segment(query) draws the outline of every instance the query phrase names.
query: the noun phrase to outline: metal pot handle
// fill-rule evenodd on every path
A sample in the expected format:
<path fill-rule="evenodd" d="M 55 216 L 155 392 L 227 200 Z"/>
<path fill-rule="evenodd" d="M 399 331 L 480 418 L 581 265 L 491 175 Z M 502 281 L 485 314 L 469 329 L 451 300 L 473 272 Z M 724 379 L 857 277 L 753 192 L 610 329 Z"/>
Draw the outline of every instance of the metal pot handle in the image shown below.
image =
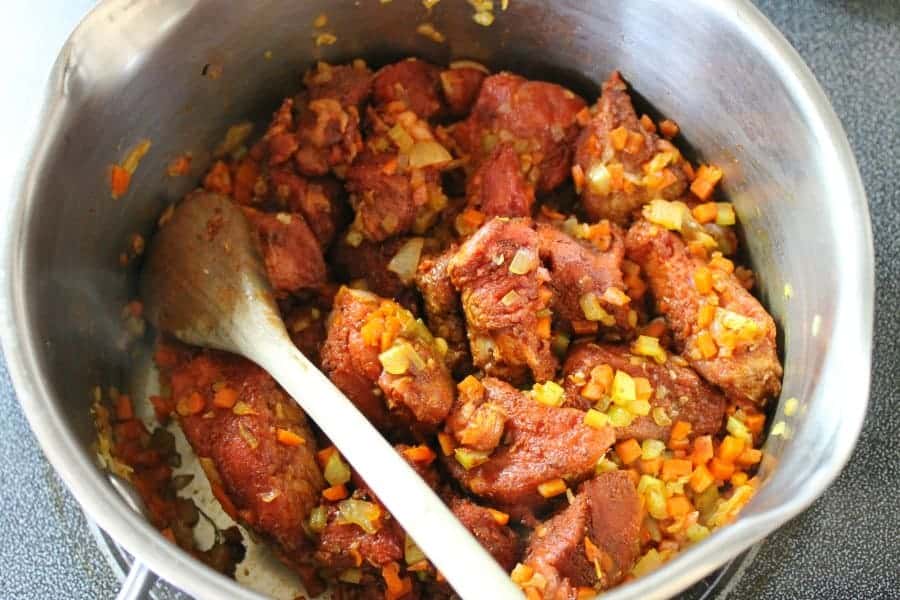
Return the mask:
<path fill-rule="evenodd" d="M 149 592 L 157 580 L 157 576 L 145 565 L 138 560 L 134 560 L 127 576 L 123 583 L 121 588 L 115 600 L 145 600 L 150 598 Z"/>

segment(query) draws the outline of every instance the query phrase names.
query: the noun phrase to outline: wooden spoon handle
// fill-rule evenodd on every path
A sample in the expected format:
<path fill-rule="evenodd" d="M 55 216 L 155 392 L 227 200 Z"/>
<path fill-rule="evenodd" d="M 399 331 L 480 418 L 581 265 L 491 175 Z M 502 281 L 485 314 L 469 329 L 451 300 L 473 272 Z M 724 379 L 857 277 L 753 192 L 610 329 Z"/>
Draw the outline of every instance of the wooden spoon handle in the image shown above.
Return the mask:
<path fill-rule="evenodd" d="M 435 493 L 389 444 L 361 413 L 285 336 L 284 341 L 255 345 L 259 355 L 247 356 L 268 371 L 339 449 L 342 454 L 364 478 L 376 495 L 463 599 L 520 599 L 524 596 L 490 555 L 462 525 Z"/>

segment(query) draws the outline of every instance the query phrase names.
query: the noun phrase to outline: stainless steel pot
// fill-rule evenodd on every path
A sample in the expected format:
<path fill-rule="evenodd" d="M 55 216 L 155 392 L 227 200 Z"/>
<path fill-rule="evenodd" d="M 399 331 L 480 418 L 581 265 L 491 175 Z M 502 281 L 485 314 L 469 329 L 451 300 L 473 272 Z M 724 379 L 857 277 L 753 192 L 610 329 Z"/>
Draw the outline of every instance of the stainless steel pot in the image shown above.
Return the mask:
<path fill-rule="evenodd" d="M 866 199 L 845 134 L 812 74 L 782 36 L 749 4 L 738 0 L 665 2 L 603 2 L 514 0 L 489 29 L 473 23 L 471 7 L 460 0 L 441 2 L 430 15 L 413 0 L 342 2 L 271 0 L 253 2 L 110 0 L 101 3 L 71 35 L 51 75 L 41 125 L 24 179 L 6 220 L 10 229 L 3 259 L 2 343 L 22 406 L 47 456 L 90 517 L 162 577 L 200 598 L 250 598 L 255 594 L 194 561 L 155 532 L 116 495 L 93 459 L 94 430 L 87 406 L 90 386 L 120 380 L 130 364 L 117 345 L 120 307 L 134 294 L 134 273 L 118 266 L 117 257 L 134 231 L 149 236 L 160 210 L 186 192 L 194 182 L 165 177 L 166 162 L 183 151 L 192 151 L 196 174 L 208 164 L 209 153 L 229 125 L 247 117 L 264 117 L 299 84 L 298 74 L 314 60 L 344 61 L 358 56 L 376 62 L 413 54 L 439 62 L 462 56 L 527 75 L 562 80 L 592 99 L 606 72 L 616 67 L 660 113 L 677 118 L 685 138 L 702 157 L 724 167 L 726 192 L 736 204 L 765 301 L 781 327 L 785 367 L 784 394 L 775 420 L 787 422 L 786 435 L 768 439 L 763 469 L 764 485 L 736 523 L 717 532 L 656 571 L 607 595 L 610 599 L 664 597 L 678 592 L 792 518 L 820 495 L 843 467 L 856 441 L 866 409 L 870 366 L 873 289 L 873 253 Z M 126 198 L 110 199 L 105 169 L 142 137 L 153 141 Z M 312 21 L 324 11 L 338 43 L 316 48 Z M 437 44 L 415 33 L 415 25 L 427 19 L 448 36 L 447 44 Z M 799 410 L 789 418 L 782 410 L 788 397 L 799 398 Z M 221 67 L 221 77 L 211 78 L 207 63 Z"/>

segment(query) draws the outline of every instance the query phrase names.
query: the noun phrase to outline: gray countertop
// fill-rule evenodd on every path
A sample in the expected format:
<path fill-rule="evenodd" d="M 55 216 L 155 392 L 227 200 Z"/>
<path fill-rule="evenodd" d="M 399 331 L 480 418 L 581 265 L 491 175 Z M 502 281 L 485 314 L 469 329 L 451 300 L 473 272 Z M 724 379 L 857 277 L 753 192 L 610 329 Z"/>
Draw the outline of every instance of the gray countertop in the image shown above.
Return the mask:
<path fill-rule="evenodd" d="M 900 598 L 900 502 L 896 499 L 900 475 L 900 360 L 900 186 L 896 184 L 900 165 L 900 4 L 897 0 L 840 2 L 836 0 L 760 0 L 756 2 L 803 56 L 828 94 L 848 134 L 865 183 L 872 214 L 877 263 L 874 360 L 870 407 L 860 442 L 847 467 L 830 489 L 807 511 L 767 539 L 731 597 L 738 598 Z M 44 458 L 19 408 L 4 364 L 0 360 L 0 598 L 111 598 L 119 585 L 97 547 L 78 506 Z M 40 107 L 35 103 L 57 51 L 69 32 L 92 3 L 86 0 L 35 0 L 8 3 L 0 31 L 0 79 L 4 85 L 0 104 L 0 202 L 9 198 L 9 186 Z"/>

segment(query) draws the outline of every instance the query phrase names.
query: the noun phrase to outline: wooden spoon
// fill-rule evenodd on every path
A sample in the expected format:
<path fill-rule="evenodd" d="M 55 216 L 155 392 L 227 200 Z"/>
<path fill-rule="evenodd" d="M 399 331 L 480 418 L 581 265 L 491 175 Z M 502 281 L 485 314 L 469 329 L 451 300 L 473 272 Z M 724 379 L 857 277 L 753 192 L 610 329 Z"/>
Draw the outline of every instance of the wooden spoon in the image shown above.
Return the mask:
<path fill-rule="evenodd" d="M 380 500 L 463 598 L 522 599 L 522 594 L 507 575 L 426 484 L 357 409 L 291 342 L 280 316 L 251 231 L 241 210 L 226 197 L 197 191 L 184 199 L 153 239 L 141 277 L 141 290 L 148 319 L 161 331 L 169 333 L 185 343 L 240 354 L 264 368 L 291 395 L 363 477 Z"/>

